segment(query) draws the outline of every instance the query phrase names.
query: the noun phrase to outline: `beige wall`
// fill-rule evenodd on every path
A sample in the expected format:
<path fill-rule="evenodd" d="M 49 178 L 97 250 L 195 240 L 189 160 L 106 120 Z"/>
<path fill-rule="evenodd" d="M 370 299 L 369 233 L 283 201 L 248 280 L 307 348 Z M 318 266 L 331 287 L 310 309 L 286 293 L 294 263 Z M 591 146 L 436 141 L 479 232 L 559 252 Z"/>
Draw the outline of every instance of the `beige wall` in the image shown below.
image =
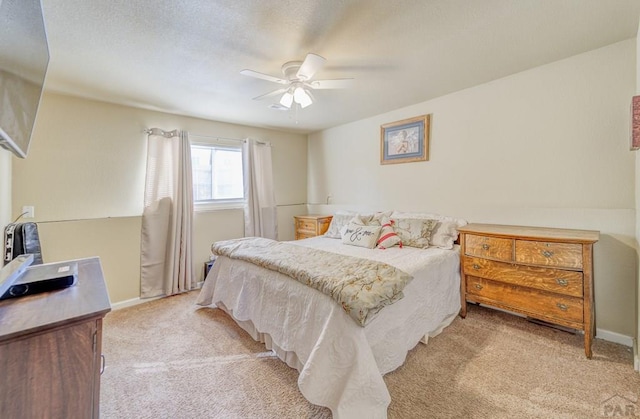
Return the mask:
<path fill-rule="evenodd" d="M 635 154 L 635 197 L 636 219 L 636 246 L 637 252 L 640 258 L 640 247 L 638 244 L 640 241 L 640 153 L 636 151 Z M 640 371 L 640 349 L 638 343 L 638 339 L 640 339 L 640 272 L 636 272 L 637 284 L 636 311 L 637 324 L 638 328 L 636 338 L 635 366 L 636 370 Z M 636 40 L 636 76 L 635 91 L 636 95 L 640 94 L 640 22 Z"/>
<path fill-rule="evenodd" d="M 140 282 L 138 278 L 140 267 L 139 259 L 140 251 L 140 239 L 141 217 L 114 217 L 67 221 L 37 223 L 45 262 L 57 261 L 96 256 L 100 257 L 109 295 L 112 302 L 124 301 L 139 296 Z"/>
<path fill-rule="evenodd" d="M 12 155 L 10 152 L 0 148 L 0 225 L 2 228 L 12 221 L 11 216 L 11 183 L 12 175 L 11 177 L 12 165 Z M 4 239 L 3 243 L 0 247 L 0 251 L 4 251 Z"/>
<path fill-rule="evenodd" d="M 140 217 L 142 212 L 146 150 L 145 128 L 183 129 L 195 134 L 234 138 L 252 137 L 272 142 L 276 202 L 279 206 L 279 236 L 283 239 L 293 239 L 292 215 L 306 212 L 306 187 L 307 145 L 306 136 L 264 129 L 204 120 L 81 99 L 48 92 L 44 95 L 29 155 L 25 160 L 13 159 L 12 215 L 17 217 L 23 205 L 33 205 L 40 232 L 45 261 L 61 260 L 87 256 L 100 256 L 112 303 L 139 297 Z M 242 210 L 197 212 L 194 219 L 194 267 L 198 279 L 202 280 L 202 265 L 209 257 L 211 243 L 216 240 L 242 236 L 244 227 Z"/>
<path fill-rule="evenodd" d="M 628 134 L 629 101 L 635 90 L 635 43 L 632 39 L 426 102 L 310 135 L 308 202 L 323 203 L 331 194 L 333 206 L 310 205 L 310 212 L 326 212 L 345 207 L 380 209 L 425 210 L 463 217 L 469 221 L 600 230 L 602 239 L 595 245 L 595 288 L 597 328 L 629 336 L 636 336 L 636 311 L 637 259 L 635 244 L 634 154 L 629 152 Z M 422 114 L 432 114 L 430 161 L 380 166 L 380 125 Z"/>
<path fill-rule="evenodd" d="M 595 246 L 597 327 L 632 337 L 638 333 L 636 300 L 638 279 L 635 187 L 636 154 L 628 151 L 628 100 L 635 91 L 635 41 L 630 40 L 430 101 L 310 135 L 308 145 L 304 136 L 197 119 L 45 93 L 28 159 L 14 159 L 0 149 L 0 220 L 5 224 L 19 214 L 22 205 L 34 205 L 41 232 L 46 261 L 98 255 L 102 260 L 112 302 L 136 298 L 139 291 L 139 231 L 146 154 L 143 128 L 186 129 L 193 133 L 235 138 L 253 137 L 272 141 L 281 239 L 293 239 L 292 216 L 306 212 L 304 202 L 323 203 L 330 194 L 334 205 L 309 205 L 310 212 L 328 212 L 340 207 L 417 210 L 428 210 L 464 217 L 472 221 L 594 229 L 602 231 L 601 241 Z M 430 162 L 380 166 L 379 161 L 379 125 L 425 113 L 432 114 Z M 197 213 L 194 220 L 195 268 L 199 278 L 212 241 L 243 235 L 243 218 L 240 209 Z M 13 181 L 10 185 L 3 174 L 12 169 Z"/>

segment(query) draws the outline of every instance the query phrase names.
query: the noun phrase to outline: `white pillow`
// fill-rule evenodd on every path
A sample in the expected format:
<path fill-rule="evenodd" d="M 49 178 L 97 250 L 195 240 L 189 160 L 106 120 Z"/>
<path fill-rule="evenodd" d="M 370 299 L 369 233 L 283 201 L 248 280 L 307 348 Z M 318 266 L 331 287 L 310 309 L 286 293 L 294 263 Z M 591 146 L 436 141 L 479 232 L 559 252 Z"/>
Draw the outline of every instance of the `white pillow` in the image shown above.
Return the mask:
<path fill-rule="evenodd" d="M 430 245 L 449 250 L 453 248 L 454 243 L 458 237 L 457 224 L 453 221 L 438 221 L 438 222 L 432 233 L 430 241 Z"/>
<path fill-rule="evenodd" d="M 429 242 L 433 230 L 438 222 L 439 221 L 431 219 L 409 218 L 394 218 L 394 229 L 402 241 L 403 245 L 418 248 L 425 248 L 429 247 Z"/>
<path fill-rule="evenodd" d="M 364 215 L 356 214 L 351 220 L 340 229 L 340 235 L 341 239 L 344 236 L 345 232 L 349 225 L 353 224 L 361 226 L 381 226 L 380 220 L 372 219 L 369 215 Z"/>
<path fill-rule="evenodd" d="M 438 214 L 428 213 L 410 213 L 394 211 L 391 218 L 406 218 L 429 219 L 433 219 L 438 221 L 438 222 L 433 231 L 430 240 L 431 245 L 444 249 L 452 249 L 455 241 L 458 237 L 458 233 L 457 228 L 466 225 L 467 221 L 463 219 L 446 216 Z"/>
<path fill-rule="evenodd" d="M 342 243 L 372 249 L 375 247 L 382 228 L 381 226 L 369 226 L 353 223 L 349 223 L 343 230 Z"/>

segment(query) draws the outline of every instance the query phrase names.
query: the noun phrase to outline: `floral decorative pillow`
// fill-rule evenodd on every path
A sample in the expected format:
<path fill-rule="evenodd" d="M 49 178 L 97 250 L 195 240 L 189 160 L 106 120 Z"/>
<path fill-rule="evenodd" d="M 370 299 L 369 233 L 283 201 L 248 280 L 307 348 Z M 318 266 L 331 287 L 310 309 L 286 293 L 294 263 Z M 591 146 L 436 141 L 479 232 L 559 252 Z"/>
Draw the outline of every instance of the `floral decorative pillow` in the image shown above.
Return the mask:
<path fill-rule="evenodd" d="M 391 216 L 392 212 L 393 211 L 388 211 L 384 212 L 377 212 L 372 215 L 370 219 L 367 223 L 367 225 L 383 225 L 384 223 L 384 219 L 387 218 L 387 219 Z"/>
<path fill-rule="evenodd" d="M 467 221 L 463 219 L 429 213 L 404 213 L 396 211 L 392 215 L 392 217 L 403 218 L 433 219 L 438 221 L 438 222 L 433 231 L 430 240 L 430 245 L 436 246 L 443 249 L 452 249 L 455 241 L 458 237 L 458 233 L 457 228 L 466 225 Z"/>
<path fill-rule="evenodd" d="M 358 214 L 356 214 L 349 222 L 349 224 L 365 225 L 369 225 L 369 223 L 370 217 L 366 216 L 364 217 Z"/>
<path fill-rule="evenodd" d="M 349 223 L 344 229 L 343 227 L 342 243 L 372 249 L 375 247 L 382 228 L 381 226 L 370 226 L 353 223 Z"/>
<path fill-rule="evenodd" d="M 392 247 L 398 244 L 400 248 L 404 247 L 401 239 L 395 231 L 393 227 L 394 221 L 389 219 L 388 217 L 383 216 L 381 219 L 382 224 L 381 227 L 381 232 L 376 245 L 377 249 L 384 249 Z"/>
<path fill-rule="evenodd" d="M 380 217 L 385 215 L 390 217 L 391 211 L 374 213 L 359 213 L 352 211 L 345 211 L 341 210 L 335 212 L 329 227 L 324 236 L 331 238 L 341 238 L 341 233 L 345 226 L 354 221 L 354 217 L 358 217 L 359 221 L 355 220 L 363 225 L 381 225 L 380 221 Z"/>
<path fill-rule="evenodd" d="M 429 219 L 407 218 L 394 218 L 394 230 L 401 240 L 403 245 L 412 247 L 423 248 L 429 247 L 430 243 L 431 234 L 437 223 L 437 220 Z"/>

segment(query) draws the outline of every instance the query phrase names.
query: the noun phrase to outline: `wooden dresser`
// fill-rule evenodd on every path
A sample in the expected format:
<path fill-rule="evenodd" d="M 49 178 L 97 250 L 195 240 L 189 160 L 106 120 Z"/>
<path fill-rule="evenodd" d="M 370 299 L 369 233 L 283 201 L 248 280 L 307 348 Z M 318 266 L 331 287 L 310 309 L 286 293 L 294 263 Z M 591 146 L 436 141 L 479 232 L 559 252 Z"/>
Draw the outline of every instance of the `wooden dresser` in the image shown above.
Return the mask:
<path fill-rule="evenodd" d="M 594 332 L 593 260 L 593 244 L 599 240 L 599 231 L 479 224 L 470 224 L 459 229 L 461 250 L 461 297 L 462 301 L 461 318 L 466 316 L 468 301 L 487 305 L 521 314 L 550 323 L 584 331 L 584 346 L 587 359 L 592 357 L 591 345 Z"/>
<path fill-rule="evenodd" d="M 100 377 L 103 359 L 101 355 L 102 319 L 111 309 L 99 258 L 78 259 L 78 281 L 76 285 L 60 290 L 7 300 L 0 302 L 0 418 L 46 418 L 50 419 L 87 418 L 99 418 Z"/>
<path fill-rule="evenodd" d="M 315 215 L 307 215 L 303 216 L 294 216 L 295 226 L 295 240 L 296 240 L 323 235 L 328 229 L 332 219 L 332 216 Z"/>

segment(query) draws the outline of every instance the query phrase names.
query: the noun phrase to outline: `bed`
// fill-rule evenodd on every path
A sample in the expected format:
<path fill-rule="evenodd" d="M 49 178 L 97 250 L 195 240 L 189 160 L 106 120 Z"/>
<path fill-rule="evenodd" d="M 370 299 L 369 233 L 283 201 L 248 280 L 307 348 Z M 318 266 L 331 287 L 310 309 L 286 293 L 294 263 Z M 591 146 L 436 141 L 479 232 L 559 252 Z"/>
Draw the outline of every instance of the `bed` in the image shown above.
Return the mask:
<path fill-rule="evenodd" d="M 425 343 L 453 321 L 460 309 L 459 247 L 455 245 L 451 250 L 434 247 L 423 249 L 411 247 L 392 247 L 383 250 L 344 245 L 341 240 L 322 236 L 287 243 L 334 253 L 383 262 L 400 269 L 414 277 L 404 288 L 404 298 L 384 308 L 363 327 L 330 297 L 281 273 L 261 267 L 246 261 L 219 256 L 208 275 L 196 303 L 205 306 L 214 305 L 228 313 L 236 322 L 256 340 L 264 342 L 267 348 L 273 350 L 281 360 L 299 371 L 298 386 L 304 397 L 312 403 L 330 408 L 334 418 L 386 418 L 390 397 L 382 377 L 402 365 L 408 352 L 421 341 Z"/>

